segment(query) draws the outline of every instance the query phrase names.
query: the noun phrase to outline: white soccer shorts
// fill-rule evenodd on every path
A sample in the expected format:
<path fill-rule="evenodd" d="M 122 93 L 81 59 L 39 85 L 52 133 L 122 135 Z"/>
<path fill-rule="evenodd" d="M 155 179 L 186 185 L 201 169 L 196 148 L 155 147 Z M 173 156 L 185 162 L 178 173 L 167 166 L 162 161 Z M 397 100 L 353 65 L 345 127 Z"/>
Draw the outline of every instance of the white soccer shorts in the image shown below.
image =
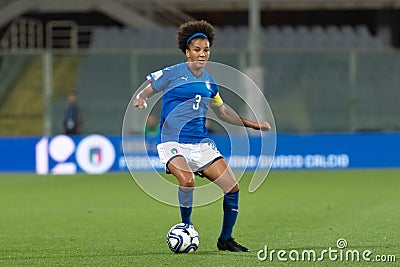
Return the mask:
<path fill-rule="evenodd" d="M 177 156 L 183 156 L 187 161 L 189 166 L 193 172 L 199 172 L 203 170 L 220 158 L 222 158 L 221 154 L 216 147 L 214 143 L 210 141 L 210 142 L 191 144 L 182 143 L 174 142 L 167 142 L 159 144 L 157 146 L 159 157 L 162 163 L 166 166 L 167 164 L 170 160 Z M 167 166 L 166 168 L 167 173 L 169 173 Z"/>

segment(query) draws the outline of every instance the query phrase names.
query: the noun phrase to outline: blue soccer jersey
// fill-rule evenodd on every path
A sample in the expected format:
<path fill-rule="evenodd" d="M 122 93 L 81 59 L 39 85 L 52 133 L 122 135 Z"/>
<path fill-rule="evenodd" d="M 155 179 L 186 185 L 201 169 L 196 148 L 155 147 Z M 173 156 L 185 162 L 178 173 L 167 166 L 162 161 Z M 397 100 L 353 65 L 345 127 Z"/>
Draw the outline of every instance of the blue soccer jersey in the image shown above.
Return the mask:
<path fill-rule="evenodd" d="M 209 105 L 214 106 L 218 106 L 223 103 L 218 93 L 218 87 L 213 77 L 204 68 L 201 77 L 196 77 L 190 70 L 186 63 L 181 63 L 152 73 L 146 77 L 151 83 L 154 90 L 158 92 L 163 91 L 161 117 L 159 131 L 159 143 L 174 141 L 182 143 L 198 143 L 209 137 L 207 129 L 205 125 L 206 116 Z"/>

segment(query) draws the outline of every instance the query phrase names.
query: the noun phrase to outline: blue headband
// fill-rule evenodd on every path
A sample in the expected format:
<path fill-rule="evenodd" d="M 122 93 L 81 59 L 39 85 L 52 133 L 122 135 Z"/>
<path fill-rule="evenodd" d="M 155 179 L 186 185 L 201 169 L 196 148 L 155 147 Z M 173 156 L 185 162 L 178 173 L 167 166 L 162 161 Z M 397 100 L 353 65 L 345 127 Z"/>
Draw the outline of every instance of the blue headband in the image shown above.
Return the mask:
<path fill-rule="evenodd" d="M 187 39 L 187 46 L 189 46 L 189 44 L 194 38 L 199 37 L 203 37 L 207 38 L 207 35 L 203 33 L 199 32 L 198 32 L 196 33 L 195 33 Z"/>

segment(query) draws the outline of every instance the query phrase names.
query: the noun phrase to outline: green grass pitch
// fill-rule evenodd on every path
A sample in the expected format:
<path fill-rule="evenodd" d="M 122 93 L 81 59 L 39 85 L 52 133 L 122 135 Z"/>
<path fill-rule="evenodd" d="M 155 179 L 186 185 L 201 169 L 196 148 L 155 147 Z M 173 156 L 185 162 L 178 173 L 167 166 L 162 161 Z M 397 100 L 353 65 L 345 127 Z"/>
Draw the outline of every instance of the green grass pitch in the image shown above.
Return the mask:
<path fill-rule="evenodd" d="M 251 249 L 250 253 L 233 253 L 216 251 L 216 242 L 220 229 L 222 218 L 221 200 L 205 206 L 194 209 L 192 218 L 200 237 L 200 247 L 195 253 L 174 255 L 167 247 L 165 238 L 168 230 L 172 225 L 179 222 L 179 209 L 158 202 L 141 191 L 129 174 L 82 175 L 64 176 L 39 176 L 27 174 L 0 175 L 0 266 L 400 266 L 400 170 L 318 170 L 312 171 L 272 171 L 260 189 L 251 194 L 247 192 L 249 177 L 245 175 L 240 182 L 241 192 L 239 217 L 233 233 L 236 239 Z M 396 262 L 332 261 L 326 256 L 323 261 L 279 261 L 276 257 L 272 260 L 259 261 L 256 253 L 267 245 L 269 249 L 301 252 L 308 249 L 321 250 L 336 247 L 336 241 L 340 238 L 346 238 L 349 249 L 371 250 L 374 255 L 396 255 Z M 145 173 L 150 178 L 155 174 Z"/>

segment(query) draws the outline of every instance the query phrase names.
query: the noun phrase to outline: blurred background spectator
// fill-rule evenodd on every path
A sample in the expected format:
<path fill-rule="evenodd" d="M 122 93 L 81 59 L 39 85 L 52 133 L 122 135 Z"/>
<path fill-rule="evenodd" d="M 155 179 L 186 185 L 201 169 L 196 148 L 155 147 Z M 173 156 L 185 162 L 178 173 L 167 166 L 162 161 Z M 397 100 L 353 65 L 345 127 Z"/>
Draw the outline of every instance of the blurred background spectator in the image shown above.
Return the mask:
<path fill-rule="evenodd" d="M 147 118 L 145 127 L 144 132 L 146 136 L 156 136 L 158 132 L 159 125 L 157 121 L 156 116 L 152 114 L 149 114 L 149 115 Z"/>
<path fill-rule="evenodd" d="M 80 107 L 77 102 L 77 92 L 75 91 L 70 91 L 67 98 L 68 105 L 64 112 L 63 126 L 64 130 L 64 134 L 69 135 L 78 135 L 82 133 L 83 121 L 82 112 Z"/>

